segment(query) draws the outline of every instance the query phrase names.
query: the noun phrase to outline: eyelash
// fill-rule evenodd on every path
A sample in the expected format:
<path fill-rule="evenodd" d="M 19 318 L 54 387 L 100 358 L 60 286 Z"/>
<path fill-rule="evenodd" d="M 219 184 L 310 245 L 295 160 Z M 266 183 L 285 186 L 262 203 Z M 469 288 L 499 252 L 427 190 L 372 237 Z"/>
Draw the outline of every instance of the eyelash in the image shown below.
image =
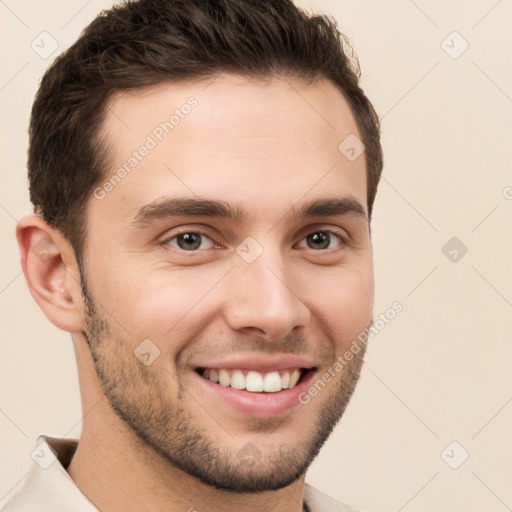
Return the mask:
<path fill-rule="evenodd" d="M 215 245 L 216 243 L 211 236 L 203 231 L 199 230 L 187 229 L 183 229 L 169 237 L 166 237 L 162 242 L 163 245 L 170 245 L 170 242 L 175 239 L 179 236 L 183 234 L 195 234 L 203 236 L 211 240 Z M 346 237 L 340 233 L 336 231 L 328 229 L 316 229 L 307 233 L 298 241 L 301 242 L 306 239 L 310 235 L 318 233 L 322 233 L 332 235 L 339 238 L 339 247 L 344 246 L 347 242 Z M 176 249 L 184 253 L 193 253 L 202 252 L 209 249 L 199 249 L 187 251 L 178 247 L 173 247 Z M 333 248 L 329 249 L 321 249 L 317 250 L 311 249 L 313 251 L 318 253 L 332 251 Z"/>

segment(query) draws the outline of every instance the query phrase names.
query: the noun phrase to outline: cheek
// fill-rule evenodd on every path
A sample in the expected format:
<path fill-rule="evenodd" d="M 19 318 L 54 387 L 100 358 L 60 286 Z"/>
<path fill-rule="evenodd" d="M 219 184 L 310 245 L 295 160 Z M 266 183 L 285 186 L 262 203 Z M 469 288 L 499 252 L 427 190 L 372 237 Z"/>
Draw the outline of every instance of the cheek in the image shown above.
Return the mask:
<path fill-rule="evenodd" d="M 213 294 L 216 284 L 224 273 L 220 268 L 215 271 L 200 271 L 196 268 L 181 269 L 161 268 L 141 271 L 136 269 L 135 264 L 132 268 L 117 266 L 117 272 L 105 275 L 96 288 L 97 298 L 111 314 L 129 333 L 134 342 L 148 338 L 154 341 L 163 351 L 165 346 L 170 350 L 179 350 L 180 339 L 184 344 L 198 326 L 197 317 Z"/>
<path fill-rule="evenodd" d="M 309 292 L 311 310 L 320 323 L 320 328 L 343 349 L 347 346 L 363 331 L 367 328 L 372 316 L 373 302 L 373 276 L 371 267 L 365 267 L 355 271 L 334 273 L 322 280 L 316 279 L 317 286 Z"/>

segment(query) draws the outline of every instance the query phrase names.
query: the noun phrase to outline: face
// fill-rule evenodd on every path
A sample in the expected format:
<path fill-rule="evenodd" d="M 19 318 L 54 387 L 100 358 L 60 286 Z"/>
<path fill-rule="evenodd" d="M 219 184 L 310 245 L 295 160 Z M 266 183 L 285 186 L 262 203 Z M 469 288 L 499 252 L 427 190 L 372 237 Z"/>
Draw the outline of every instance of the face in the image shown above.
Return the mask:
<path fill-rule="evenodd" d="M 157 452 L 161 459 L 210 485 L 239 492 L 252 492 L 282 488 L 302 476 L 344 411 L 357 382 L 364 350 L 342 365 L 334 365 L 371 321 L 373 294 L 372 258 L 367 216 L 365 157 L 348 158 L 337 148 L 348 135 L 361 137 L 343 95 L 327 80 L 308 85 L 276 78 L 265 82 L 223 74 L 211 82 L 165 84 L 113 97 L 102 131 L 111 148 L 109 171 L 88 204 L 88 231 L 82 272 L 87 307 L 84 334 L 93 357 L 97 378 L 112 409 L 133 431 L 138 444 Z"/>

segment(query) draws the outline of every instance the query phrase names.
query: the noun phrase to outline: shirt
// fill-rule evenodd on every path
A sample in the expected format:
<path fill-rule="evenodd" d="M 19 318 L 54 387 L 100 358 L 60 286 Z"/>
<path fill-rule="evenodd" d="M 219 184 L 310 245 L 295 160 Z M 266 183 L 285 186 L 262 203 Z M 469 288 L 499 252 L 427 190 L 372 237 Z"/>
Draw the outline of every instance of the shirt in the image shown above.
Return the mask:
<path fill-rule="evenodd" d="M 78 440 L 74 439 L 55 438 L 43 435 L 38 437 L 36 449 L 32 453 L 33 463 L 22 487 L 4 507 L 0 512 L 100 512 L 78 488 L 65 469 L 70 463 L 78 445 Z M 304 490 L 305 509 L 309 512 L 359 512 L 353 508 L 340 503 L 306 483 Z"/>

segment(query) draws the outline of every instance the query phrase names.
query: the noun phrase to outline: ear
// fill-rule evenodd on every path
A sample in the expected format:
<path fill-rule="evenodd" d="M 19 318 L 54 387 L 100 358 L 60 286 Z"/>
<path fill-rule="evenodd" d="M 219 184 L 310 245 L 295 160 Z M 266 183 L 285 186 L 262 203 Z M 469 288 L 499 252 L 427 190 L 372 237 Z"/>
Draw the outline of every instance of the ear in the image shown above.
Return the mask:
<path fill-rule="evenodd" d="M 82 313 L 83 309 L 80 275 L 73 248 L 66 238 L 58 231 L 50 227 L 40 216 L 31 215 L 22 219 L 17 225 L 16 234 L 20 252 L 22 269 L 31 294 L 48 319 L 55 325 L 61 329 L 72 333 L 82 331 L 83 327 Z"/>

